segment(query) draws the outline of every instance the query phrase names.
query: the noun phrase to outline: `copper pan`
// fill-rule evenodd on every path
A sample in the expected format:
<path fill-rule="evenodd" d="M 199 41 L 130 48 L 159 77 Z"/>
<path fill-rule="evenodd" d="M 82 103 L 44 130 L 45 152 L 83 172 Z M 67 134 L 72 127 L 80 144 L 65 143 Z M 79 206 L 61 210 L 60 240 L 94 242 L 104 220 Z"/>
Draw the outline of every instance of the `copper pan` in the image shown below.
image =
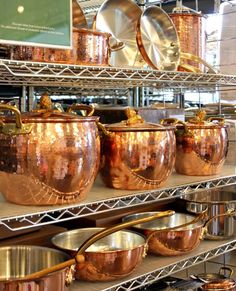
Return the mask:
<path fill-rule="evenodd" d="M 83 242 L 74 258 L 71 259 L 63 262 L 52 266 L 48 264 L 45 268 L 41 265 L 41 270 L 37 271 L 40 267 L 35 266 L 35 268 L 31 266 L 26 272 L 25 270 L 23 276 L 18 277 L 17 272 L 15 273 L 9 278 L 9 276 L 1 276 L 0 281 L 0 290 L 6 290 L 7 286 L 11 291 L 29 291 L 27 290 L 36 291 L 43 291 L 47 290 L 54 291 L 62 291 L 67 290 L 65 284 L 68 285 L 73 279 L 73 273 L 74 265 L 76 265 L 83 270 L 89 272 L 88 280 L 92 276 L 98 277 L 100 275 L 97 270 L 97 269 L 92 266 L 91 262 L 87 261 L 86 250 L 95 243 L 106 236 L 107 236 L 126 227 L 129 227 L 137 223 L 148 221 L 159 218 L 165 216 L 173 215 L 174 211 L 164 211 L 166 212 L 159 213 L 151 217 L 145 218 L 140 220 L 124 223 L 114 226 L 108 229 L 104 229 L 94 235 Z M 45 278 L 50 278 L 51 275 L 59 273 L 63 273 L 69 268 L 66 282 L 61 278 L 57 281 L 52 281 L 44 284 Z M 144 243 L 139 253 L 140 261 L 145 252 L 145 243 Z M 21 259 L 22 266 L 27 266 L 27 256 L 22 256 Z M 117 254 L 119 254 L 119 250 L 111 251 L 112 256 L 108 256 L 109 258 L 113 257 L 113 261 Z M 122 272 L 124 267 L 126 270 L 127 266 L 125 265 L 120 266 L 118 263 L 117 268 L 120 267 Z M 9 264 L 6 265 L 2 264 L 2 268 L 7 270 L 9 268 Z M 112 260 L 108 260 L 106 264 L 112 264 Z M 37 285 L 33 290 L 32 288 L 33 284 Z M 99 255 L 97 259 L 99 262 Z M 14 258 L 14 252 L 12 257 Z M 142 240 L 145 242 L 145 239 Z M 47 255 L 46 260 L 47 262 Z"/>
<path fill-rule="evenodd" d="M 164 217 L 158 220 L 152 221 L 147 223 L 137 224 L 134 227 L 135 230 L 140 232 L 147 237 L 148 245 L 148 252 L 152 254 L 166 256 L 171 256 L 182 255 L 192 251 L 197 248 L 200 243 L 201 239 L 205 237 L 207 233 L 207 227 L 210 222 L 215 219 L 219 217 L 228 216 L 236 216 L 236 211 L 232 211 L 226 213 L 214 216 L 205 222 L 204 217 L 205 213 L 198 216 L 195 216 L 183 213 L 176 213 L 170 217 Z M 133 214 L 127 216 L 123 218 L 123 222 L 126 222 L 154 215 L 157 212 L 145 212 L 141 213 Z"/>

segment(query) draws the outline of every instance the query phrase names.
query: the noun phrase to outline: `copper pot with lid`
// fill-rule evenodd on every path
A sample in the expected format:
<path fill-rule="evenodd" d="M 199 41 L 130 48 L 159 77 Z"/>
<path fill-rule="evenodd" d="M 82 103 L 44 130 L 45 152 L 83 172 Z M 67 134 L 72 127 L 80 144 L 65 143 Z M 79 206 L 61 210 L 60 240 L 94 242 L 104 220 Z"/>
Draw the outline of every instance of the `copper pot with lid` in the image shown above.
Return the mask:
<path fill-rule="evenodd" d="M 15 115 L 3 115 L 0 122 L 0 191 L 8 201 L 19 204 L 30 205 L 52 205 L 77 203 L 84 199 L 93 184 L 98 171 L 100 156 L 100 140 L 96 123 L 99 118 L 92 116 L 83 117 L 72 114 L 64 113 L 51 109 L 51 101 L 47 95 L 43 95 L 40 100 L 41 108 L 29 113 L 21 114 L 15 107 L 4 105 L 0 105 L 0 111 L 10 110 Z"/>
<path fill-rule="evenodd" d="M 175 168 L 178 173 L 186 175 L 195 175 L 197 176 L 212 175 L 219 174 L 225 161 L 228 149 L 228 142 L 227 127 L 224 123 L 224 119 L 216 117 L 210 117 L 205 122 L 205 111 L 199 110 L 197 113 L 195 118 L 191 118 L 186 122 L 181 124 L 177 124 L 176 129 L 176 157 Z M 170 119 L 170 123 L 173 124 Z M 165 120 L 161 122 L 165 123 Z"/>
<path fill-rule="evenodd" d="M 174 165 L 175 157 L 175 135 L 173 126 L 162 126 L 157 124 L 147 123 L 140 116 L 136 114 L 135 110 L 127 108 L 126 112 L 128 119 L 119 123 L 111 124 L 105 126 L 105 133 L 102 139 L 102 147 L 100 172 L 103 180 L 107 186 L 119 189 L 128 189 L 133 190 L 152 189 L 161 186 L 171 173 Z"/>

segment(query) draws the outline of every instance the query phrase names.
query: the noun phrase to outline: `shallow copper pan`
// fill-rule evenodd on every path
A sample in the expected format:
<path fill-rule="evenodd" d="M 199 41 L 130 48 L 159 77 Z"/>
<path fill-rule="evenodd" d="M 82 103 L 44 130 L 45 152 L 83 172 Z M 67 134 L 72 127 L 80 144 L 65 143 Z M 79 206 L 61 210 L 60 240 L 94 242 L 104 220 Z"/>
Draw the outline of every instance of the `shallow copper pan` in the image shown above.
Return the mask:
<path fill-rule="evenodd" d="M 170 17 L 160 8 L 156 6 L 149 6 L 142 14 L 139 20 L 137 28 L 137 42 L 141 53 L 143 57 L 148 64 L 155 69 L 168 70 L 176 70 L 179 64 L 180 60 L 180 47 L 178 35 L 174 25 Z"/>

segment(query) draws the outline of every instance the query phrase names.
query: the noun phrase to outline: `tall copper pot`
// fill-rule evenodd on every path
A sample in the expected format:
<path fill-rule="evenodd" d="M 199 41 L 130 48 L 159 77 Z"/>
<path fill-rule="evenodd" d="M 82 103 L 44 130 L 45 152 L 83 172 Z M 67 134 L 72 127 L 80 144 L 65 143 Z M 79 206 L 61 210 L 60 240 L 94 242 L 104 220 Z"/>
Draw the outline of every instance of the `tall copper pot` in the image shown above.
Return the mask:
<path fill-rule="evenodd" d="M 145 123 L 144 120 L 131 109 L 127 109 L 128 120 L 106 126 L 105 134 L 103 135 L 102 142 L 101 165 L 100 170 L 103 181 L 107 186 L 119 189 L 131 189 L 135 190 L 152 189 L 161 186 L 171 173 L 174 165 L 175 157 L 175 140 L 174 127 L 169 126 L 165 127 L 157 124 Z"/>
<path fill-rule="evenodd" d="M 4 105 L 0 105 L 0 110 L 9 110 L 14 112 L 15 116 L 4 116 L 0 122 L 0 191 L 8 201 L 19 204 L 30 205 L 50 205 L 75 203 L 79 202 L 85 198 L 95 179 L 99 165 L 100 155 L 100 141 L 96 124 L 97 117 L 80 117 L 73 114 L 67 114 L 51 110 L 43 109 L 36 112 L 21 114 L 15 107 Z"/>
<path fill-rule="evenodd" d="M 174 10 L 174 13 L 169 14 L 169 15 L 173 22 L 176 28 L 178 34 L 180 45 L 180 51 L 183 53 L 188 53 L 192 55 L 196 56 L 204 60 L 205 58 L 206 37 L 205 26 L 206 26 L 205 21 L 205 17 L 200 13 L 194 13 L 190 11 L 186 10 Z M 202 65 L 198 62 L 191 60 L 184 60 L 184 62 L 194 67 L 201 69 Z"/>

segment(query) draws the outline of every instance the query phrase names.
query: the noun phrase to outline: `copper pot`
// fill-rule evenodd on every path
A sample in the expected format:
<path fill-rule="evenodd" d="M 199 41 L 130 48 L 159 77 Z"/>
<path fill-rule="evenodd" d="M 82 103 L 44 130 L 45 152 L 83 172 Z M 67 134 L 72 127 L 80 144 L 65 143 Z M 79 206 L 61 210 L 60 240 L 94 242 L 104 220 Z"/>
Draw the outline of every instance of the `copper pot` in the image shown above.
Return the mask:
<path fill-rule="evenodd" d="M 220 216 L 235 216 L 235 211 L 230 213 L 225 213 L 221 215 L 217 215 L 205 221 L 203 214 L 196 216 L 192 215 L 183 213 L 176 213 L 169 217 L 165 217 L 145 223 L 137 224 L 133 226 L 134 229 L 147 237 L 148 245 L 148 252 L 152 254 L 166 256 L 171 256 L 182 255 L 192 251 L 197 248 L 203 238 L 207 237 L 207 227 L 210 222 L 216 218 Z M 127 222 L 146 217 L 153 216 L 156 212 L 144 212 L 128 215 L 123 218 L 123 222 Z"/>
<path fill-rule="evenodd" d="M 235 280 L 231 279 L 222 279 L 218 280 L 214 280 L 208 283 L 205 283 L 201 288 L 201 290 L 208 291 L 226 291 L 224 290 L 231 291 L 236 291 L 236 284 Z"/>
<path fill-rule="evenodd" d="M 200 58 L 205 59 L 206 34 L 205 29 L 205 20 L 204 16 L 200 13 L 194 13 L 186 9 L 188 8 L 183 8 L 179 10 L 174 8 L 174 13 L 169 14 L 169 15 L 173 22 L 176 28 L 178 35 L 180 43 L 180 49 L 182 53 L 187 53 L 196 56 Z M 184 60 L 183 64 L 184 63 L 189 65 L 201 69 L 202 67 L 200 63 L 193 60 Z"/>
<path fill-rule="evenodd" d="M 71 64 L 78 65 L 105 66 L 109 65 L 110 52 L 121 49 L 125 45 L 122 43 L 117 41 L 113 38 L 111 38 L 111 34 L 94 30 L 87 29 L 83 28 L 73 28 L 72 40 L 72 49 L 43 48 L 41 47 L 19 46 L 14 47 L 12 55 L 12 59 L 19 60 L 39 62 L 60 63 Z"/>
<path fill-rule="evenodd" d="M 72 114 L 68 114 L 48 109 L 39 109 L 34 112 L 21 114 L 15 107 L 4 105 L 0 105 L 0 110 L 9 110 L 15 114 L 15 116 L 4 116 L 0 124 L 0 191 L 8 201 L 19 204 L 30 205 L 52 205 L 77 203 L 83 200 L 92 186 L 96 176 L 99 164 L 100 156 L 100 141 L 96 124 L 98 117 L 83 117 Z"/>
<path fill-rule="evenodd" d="M 223 119 L 217 117 L 213 118 L 209 118 L 204 122 L 205 112 L 203 111 L 199 111 L 196 116 L 196 117 L 181 125 L 176 127 L 176 157 L 175 168 L 177 173 L 193 176 L 191 175 L 202 176 L 219 174 L 225 161 L 228 149 L 228 138 L 226 126 Z"/>
<path fill-rule="evenodd" d="M 67 283 L 69 283 L 70 271 L 69 267 L 66 267 L 61 270 L 46 275 L 36 280 L 28 280 L 20 281 L 30 274 L 38 271 L 42 269 L 49 268 L 55 265 L 63 262 L 69 259 L 69 255 L 60 251 L 44 247 L 34 246 L 7 246 L 0 248 L 0 254 L 1 258 L 0 265 L 0 290 L 21 291 L 43 291 L 47 290 L 54 291 L 65 291 L 69 290 L 67 287 Z"/>
<path fill-rule="evenodd" d="M 174 165 L 175 157 L 175 136 L 173 127 L 165 127 L 157 124 L 145 123 L 143 119 L 132 109 L 126 109 L 128 119 L 122 122 L 105 126 L 105 133 L 102 139 L 101 165 L 100 170 L 103 181 L 107 186 L 119 189 L 131 189 L 135 190 L 152 189 L 161 186 L 171 173 Z"/>

